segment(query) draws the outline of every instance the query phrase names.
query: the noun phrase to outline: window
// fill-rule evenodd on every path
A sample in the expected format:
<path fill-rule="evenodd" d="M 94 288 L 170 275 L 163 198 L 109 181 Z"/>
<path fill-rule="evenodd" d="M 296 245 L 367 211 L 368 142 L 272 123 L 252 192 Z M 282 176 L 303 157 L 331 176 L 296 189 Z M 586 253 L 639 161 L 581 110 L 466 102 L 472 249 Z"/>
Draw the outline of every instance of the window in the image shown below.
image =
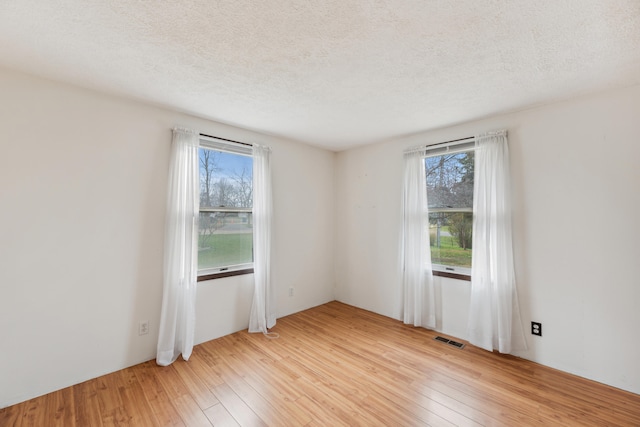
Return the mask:
<path fill-rule="evenodd" d="M 253 161 L 251 147 L 202 136 L 200 141 L 199 156 L 200 194 L 198 248 L 198 272 L 199 280 L 253 272 L 253 232 L 252 209 L 253 205 L 252 188 Z"/>
<path fill-rule="evenodd" d="M 432 263 L 434 271 L 446 272 L 462 275 L 470 275 L 471 271 L 474 176 L 474 155 L 473 142 L 453 146 L 443 147 L 427 150 L 427 156 L 425 162 L 429 216 L 430 246 Z"/>

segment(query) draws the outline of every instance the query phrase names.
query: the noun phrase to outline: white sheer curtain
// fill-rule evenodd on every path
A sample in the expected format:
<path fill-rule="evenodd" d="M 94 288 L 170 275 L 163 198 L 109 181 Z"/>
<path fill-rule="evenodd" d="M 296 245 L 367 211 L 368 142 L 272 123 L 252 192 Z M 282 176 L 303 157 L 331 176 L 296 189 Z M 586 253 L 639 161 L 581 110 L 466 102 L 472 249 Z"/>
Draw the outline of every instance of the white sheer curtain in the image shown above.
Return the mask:
<path fill-rule="evenodd" d="M 506 130 L 484 134 L 476 137 L 474 188 L 474 213 L 470 310 L 468 325 L 469 342 L 490 351 L 496 349 L 502 353 L 508 353 L 526 348 L 518 303 L 513 259 L 510 190 L 509 156 Z"/>
<path fill-rule="evenodd" d="M 191 130 L 174 129 L 171 151 L 171 159 L 169 175 L 167 214 L 165 232 L 163 297 L 157 351 L 157 364 L 164 366 L 171 364 L 181 353 L 184 360 L 189 360 L 193 347 L 195 318 L 195 303 L 197 279 L 197 256 L 198 244 L 197 239 L 199 200 L 198 196 L 199 190 L 198 160 L 199 134 Z"/>
<path fill-rule="evenodd" d="M 436 324 L 433 275 L 430 252 L 428 210 L 425 168 L 425 149 L 408 150 L 404 156 L 404 175 L 402 260 L 403 258 L 403 317 L 404 323 L 434 329 Z"/>
<path fill-rule="evenodd" d="M 254 271 L 255 288 L 249 323 L 249 332 L 257 332 L 268 333 L 268 329 L 273 327 L 276 323 L 275 296 L 271 281 L 271 240 L 272 212 L 271 169 L 270 159 L 271 149 L 268 147 L 254 144 L 253 149 L 253 228 Z"/>

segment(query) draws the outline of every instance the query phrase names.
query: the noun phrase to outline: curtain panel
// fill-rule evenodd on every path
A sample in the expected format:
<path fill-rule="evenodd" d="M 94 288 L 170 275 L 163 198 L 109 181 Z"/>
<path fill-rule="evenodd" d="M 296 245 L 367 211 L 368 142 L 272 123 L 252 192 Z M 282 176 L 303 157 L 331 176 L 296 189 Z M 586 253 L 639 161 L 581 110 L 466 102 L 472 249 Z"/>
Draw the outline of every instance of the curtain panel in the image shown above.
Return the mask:
<path fill-rule="evenodd" d="M 174 362 L 180 354 L 187 361 L 193 349 L 195 318 L 195 305 L 197 278 L 197 267 L 199 200 L 198 150 L 199 146 L 199 133 L 184 129 L 174 129 L 171 150 L 165 234 L 163 296 L 156 361 L 158 365 L 166 366 Z"/>
<path fill-rule="evenodd" d="M 468 338 L 470 343 L 490 351 L 495 349 L 502 353 L 510 353 L 516 350 L 526 349 L 518 302 L 513 258 L 510 189 L 509 155 L 506 130 L 476 136 L 474 188 L 474 207 L 471 288 L 471 295 L 468 325 Z"/>
<path fill-rule="evenodd" d="M 416 149 L 405 152 L 404 157 L 403 221 L 402 246 L 402 302 L 403 323 L 432 329 L 436 327 L 435 302 L 435 294 L 430 250 L 428 210 L 425 167 L 425 149 Z"/>
<path fill-rule="evenodd" d="M 253 144 L 253 216 L 254 226 L 253 237 L 254 259 L 254 275 L 255 287 L 249 323 L 249 332 L 261 332 L 267 334 L 269 329 L 276 324 L 275 295 L 271 280 L 271 250 L 272 246 L 271 231 L 273 219 L 271 179 L 271 148 L 264 146 Z"/>

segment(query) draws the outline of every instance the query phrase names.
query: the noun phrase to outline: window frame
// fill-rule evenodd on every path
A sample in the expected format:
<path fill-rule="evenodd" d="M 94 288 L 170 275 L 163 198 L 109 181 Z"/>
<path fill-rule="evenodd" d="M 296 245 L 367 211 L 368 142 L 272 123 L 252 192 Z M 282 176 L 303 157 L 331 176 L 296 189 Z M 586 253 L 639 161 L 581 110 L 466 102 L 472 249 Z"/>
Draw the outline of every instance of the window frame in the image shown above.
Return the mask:
<path fill-rule="evenodd" d="M 426 168 L 426 158 L 438 157 L 449 154 L 455 154 L 473 151 L 475 153 L 475 137 L 466 138 L 425 147 L 425 155 L 423 160 Z M 437 276 L 457 279 L 471 281 L 471 268 L 432 263 L 432 269 L 433 275 Z M 428 208 L 427 215 L 434 213 L 471 213 L 473 217 L 473 202 L 471 208 L 438 208 L 434 209 Z M 425 169 L 425 180 L 427 178 Z M 427 199 L 429 198 L 427 188 Z M 429 249 L 431 251 L 431 245 Z"/>
<path fill-rule="evenodd" d="M 205 149 L 237 155 L 249 157 L 253 159 L 253 149 L 251 144 L 242 143 L 237 141 L 228 140 L 201 134 L 199 141 L 199 149 Z M 252 261 L 249 263 L 227 265 L 219 267 L 202 269 L 198 268 L 197 273 L 197 280 L 198 282 L 239 275 L 250 274 L 254 274 L 253 245 L 252 241 Z M 251 207 L 203 207 L 198 204 L 198 214 L 218 212 L 227 213 L 246 213 L 253 214 L 253 199 Z M 201 158 L 198 154 L 198 162 Z"/>

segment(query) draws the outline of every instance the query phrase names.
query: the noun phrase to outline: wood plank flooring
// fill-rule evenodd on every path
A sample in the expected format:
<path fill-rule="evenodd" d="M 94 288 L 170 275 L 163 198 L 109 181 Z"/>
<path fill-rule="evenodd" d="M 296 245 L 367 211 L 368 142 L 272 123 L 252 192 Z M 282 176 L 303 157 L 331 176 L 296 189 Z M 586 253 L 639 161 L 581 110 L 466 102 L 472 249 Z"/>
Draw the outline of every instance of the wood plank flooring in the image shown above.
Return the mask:
<path fill-rule="evenodd" d="M 541 425 L 640 426 L 640 396 L 580 378 L 514 357 L 490 353 L 471 346 L 459 349 L 434 340 L 435 333 L 337 302 L 333 302 L 280 319 L 274 329 L 281 337 L 274 339 L 244 331 L 196 346 L 189 362 L 180 360 L 169 367 L 159 367 L 151 361 L 0 410 L 0 426 L 286 426 L 537 426 Z"/>

